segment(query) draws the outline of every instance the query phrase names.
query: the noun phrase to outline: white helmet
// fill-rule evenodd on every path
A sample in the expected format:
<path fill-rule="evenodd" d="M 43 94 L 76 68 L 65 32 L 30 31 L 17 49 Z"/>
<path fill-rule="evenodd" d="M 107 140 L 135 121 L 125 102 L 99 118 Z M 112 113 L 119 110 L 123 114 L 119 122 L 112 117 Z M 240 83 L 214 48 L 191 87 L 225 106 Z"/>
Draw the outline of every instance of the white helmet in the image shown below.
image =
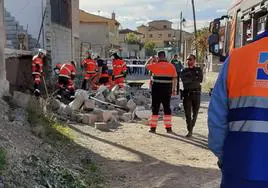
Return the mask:
<path fill-rule="evenodd" d="M 39 55 L 41 52 L 45 57 L 47 55 L 47 51 L 44 49 L 39 49 L 38 51 Z"/>

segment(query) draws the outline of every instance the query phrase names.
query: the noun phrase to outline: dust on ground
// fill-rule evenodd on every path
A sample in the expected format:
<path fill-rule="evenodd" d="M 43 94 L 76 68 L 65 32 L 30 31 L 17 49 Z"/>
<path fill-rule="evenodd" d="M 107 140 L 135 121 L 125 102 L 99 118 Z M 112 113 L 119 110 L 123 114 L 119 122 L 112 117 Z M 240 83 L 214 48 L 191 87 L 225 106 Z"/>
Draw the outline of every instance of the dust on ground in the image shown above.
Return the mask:
<path fill-rule="evenodd" d="M 75 142 L 96 154 L 94 160 L 100 167 L 107 177 L 108 182 L 107 187 L 116 188 L 122 187 L 141 188 L 150 188 L 154 187 L 171 188 L 214 188 L 219 187 L 220 177 L 220 172 L 217 167 L 216 162 L 216 157 L 207 149 L 207 111 L 209 100 L 208 95 L 203 95 L 201 107 L 193 137 L 189 139 L 184 137 L 187 133 L 183 112 L 173 118 L 173 128 L 174 134 L 167 134 L 161 122 L 157 130 L 157 134 L 148 133 L 149 127 L 145 125 L 132 123 L 125 123 L 119 126 L 115 129 L 108 132 L 102 132 L 93 128 L 88 126 L 70 125 L 74 132 L 75 138 Z"/>

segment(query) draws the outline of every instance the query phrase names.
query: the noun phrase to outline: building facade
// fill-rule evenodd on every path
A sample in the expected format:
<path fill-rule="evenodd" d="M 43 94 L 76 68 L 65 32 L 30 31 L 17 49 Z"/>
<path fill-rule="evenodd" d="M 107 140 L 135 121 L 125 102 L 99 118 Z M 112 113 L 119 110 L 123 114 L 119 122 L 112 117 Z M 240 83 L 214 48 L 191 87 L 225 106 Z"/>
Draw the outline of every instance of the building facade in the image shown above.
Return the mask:
<path fill-rule="evenodd" d="M 83 52 L 88 49 L 91 49 L 96 55 L 100 55 L 102 57 L 108 57 L 109 55 L 109 51 L 112 49 L 120 49 L 119 40 L 119 29 L 120 23 L 116 20 L 115 15 L 113 12 L 111 18 L 107 18 L 100 16 L 95 15 L 82 10 L 80 10 L 80 30 L 79 28 L 80 33 L 79 33 L 82 51 L 82 55 L 84 54 Z"/>
<path fill-rule="evenodd" d="M 149 42 L 153 42 L 156 44 L 157 48 L 161 49 L 162 48 L 171 49 L 172 53 L 181 52 L 181 55 L 184 59 L 187 54 L 191 53 L 193 34 L 183 31 L 177 30 L 172 28 L 172 22 L 171 22 L 167 20 L 157 20 L 148 23 L 148 26 L 143 25 L 139 26 L 137 30 L 138 32 L 143 34 L 142 42 L 144 43 Z M 182 40 L 180 43 L 180 36 L 182 33 Z"/>
<path fill-rule="evenodd" d="M 7 40 L 6 47 L 16 49 L 29 50 L 33 51 L 37 48 L 43 48 L 47 50 L 49 55 L 49 64 L 51 67 L 58 63 L 62 63 L 67 60 L 76 59 L 78 47 L 75 45 L 79 37 L 79 23 L 78 19 L 79 15 L 79 0 L 36 0 L 32 1 L 24 0 L 16 1 L 18 0 L 7 0 L 5 3 L 5 14 L 6 38 Z"/>

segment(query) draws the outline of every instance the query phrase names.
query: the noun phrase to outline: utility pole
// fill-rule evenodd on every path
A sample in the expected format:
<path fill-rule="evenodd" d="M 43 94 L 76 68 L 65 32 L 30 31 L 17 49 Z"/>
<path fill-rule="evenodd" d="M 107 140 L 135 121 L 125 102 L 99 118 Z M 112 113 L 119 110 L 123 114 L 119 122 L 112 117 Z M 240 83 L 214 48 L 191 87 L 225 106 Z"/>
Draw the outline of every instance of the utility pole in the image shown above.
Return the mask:
<path fill-rule="evenodd" d="M 183 15 L 181 10 L 180 19 L 180 33 L 179 44 L 178 48 L 179 46 L 179 52 L 181 55 L 181 51 L 182 37 L 182 29 L 183 19 Z"/>
<path fill-rule="evenodd" d="M 195 40 L 196 42 L 197 40 L 197 32 L 196 21 L 195 6 L 194 0 L 192 0 L 192 6 L 193 12 L 194 26 Z M 198 61 L 198 49 L 196 46 L 196 58 Z"/>

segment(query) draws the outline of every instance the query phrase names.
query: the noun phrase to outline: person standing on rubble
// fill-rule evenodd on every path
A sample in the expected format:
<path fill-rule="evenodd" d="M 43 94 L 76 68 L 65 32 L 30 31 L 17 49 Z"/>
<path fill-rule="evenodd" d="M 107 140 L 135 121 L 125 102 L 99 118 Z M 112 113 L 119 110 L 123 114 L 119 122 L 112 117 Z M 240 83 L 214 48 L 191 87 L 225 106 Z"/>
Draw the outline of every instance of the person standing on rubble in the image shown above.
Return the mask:
<path fill-rule="evenodd" d="M 201 90 L 201 84 L 203 80 L 203 73 L 201 68 L 200 67 L 196 67 L 196 59 L 195 55 L 191 54 L 190 54 L 187 59 L 187 63 L 188 67 L 183 70 L 181 74 L 181 78 L 183 83 L 184 90 L 183 91 L 183 103 L 186 119 L 188 133 L 185 137 L 192 137 L 193 131 L 193 129 L 196 123 L 200 106 Z"/>
<path fill-rule="evenodd" d="M 166 55 L 164 51 L 160 51 L 159 53 L 158 51 L 158 60 L 155 64 L 155 58 L 151 57 L 146 63 L 145 66 L 152 74 L 152 115 L 150 119 L 150 128 L 149 132 L 154 133 L 156 132 L 157 124 L 158 123 L 160 106 L 162 104 L 164 108 L 164 123 L 167 133 L 172 133 L 172 118 L 170 105 L 171 95 L 176 95 L 177 74 L 175 67 L 169 62 L 166 59 Z"/>
<path fill-rule="evenodd" d="M 218 79 L 213 90 L 208 112 L 208 126 L 209 130 L 208 145 L 211 150 L 218 158 L 218 164 L 222 171 L 222 177 L 221 188 L 268 188 L 268 149 L 267 145 L 268 141 L 268 77 L 268 68 L 267 64 L 268 60 L 268 19 L 266 16 L 266 30 L 255 38 L 253 42 L 242 47 L 234 50 L 226 60 L 219 75 Z"/>
<path fill-rule="evenodd" d="M 84 73 L 84 79 L 82 84 L 82 88 L 83 90 L 87 90 L 88 86 L 87 88 L 88 84 L 91 88 L 89 89 L 93 89 L 95 87 L 97 79 L 98 74 L 98 66 L 96 61 L 92 59 L 92 52 L 90 51 L 87 52 L 88 57 L 81 62 L 81 68 L 83 69 Z"/>
<path fill-rule="evenodd" d="M 58 85 L 57 99 L 61 100 L 63 92 L 66 90 L 69 92 L 69 98 L 70 100 L 74 100 L 75 96 L 75 88 L 74 79 L 76 75 L 76 65 L 74 61 L 69 62 L 71 63 L 59 64 L 58 63 L 54 69 L 54 70 L 57 75 L 59 75 L 58 80 L 58 82 L 57 87 Z"/>
<path fill-rule="evenodd" d="M 47 51 L 43 49 L 39 49 L 37 55 L 33 57 L 32 62 L 32 73 L 34 84 L 34 95 L 37 97 L 39 97 L 41 92 L 40 91 L 41 78 L 43 75 L 43 71 L 44 63 L 47 52 Z"/>
<path fill-rule="evenodd" d="M 113 80 L 115 85 L 117 85 L 122 88 L 124 87 L 124 84 L 125 78 L 127 75 L 127 66 L 124 60 L 121 58 L 119 56 L 116 52 L 113 52 L 111 56 L 112 58 L 113 73 L 112 80 Z"/>

